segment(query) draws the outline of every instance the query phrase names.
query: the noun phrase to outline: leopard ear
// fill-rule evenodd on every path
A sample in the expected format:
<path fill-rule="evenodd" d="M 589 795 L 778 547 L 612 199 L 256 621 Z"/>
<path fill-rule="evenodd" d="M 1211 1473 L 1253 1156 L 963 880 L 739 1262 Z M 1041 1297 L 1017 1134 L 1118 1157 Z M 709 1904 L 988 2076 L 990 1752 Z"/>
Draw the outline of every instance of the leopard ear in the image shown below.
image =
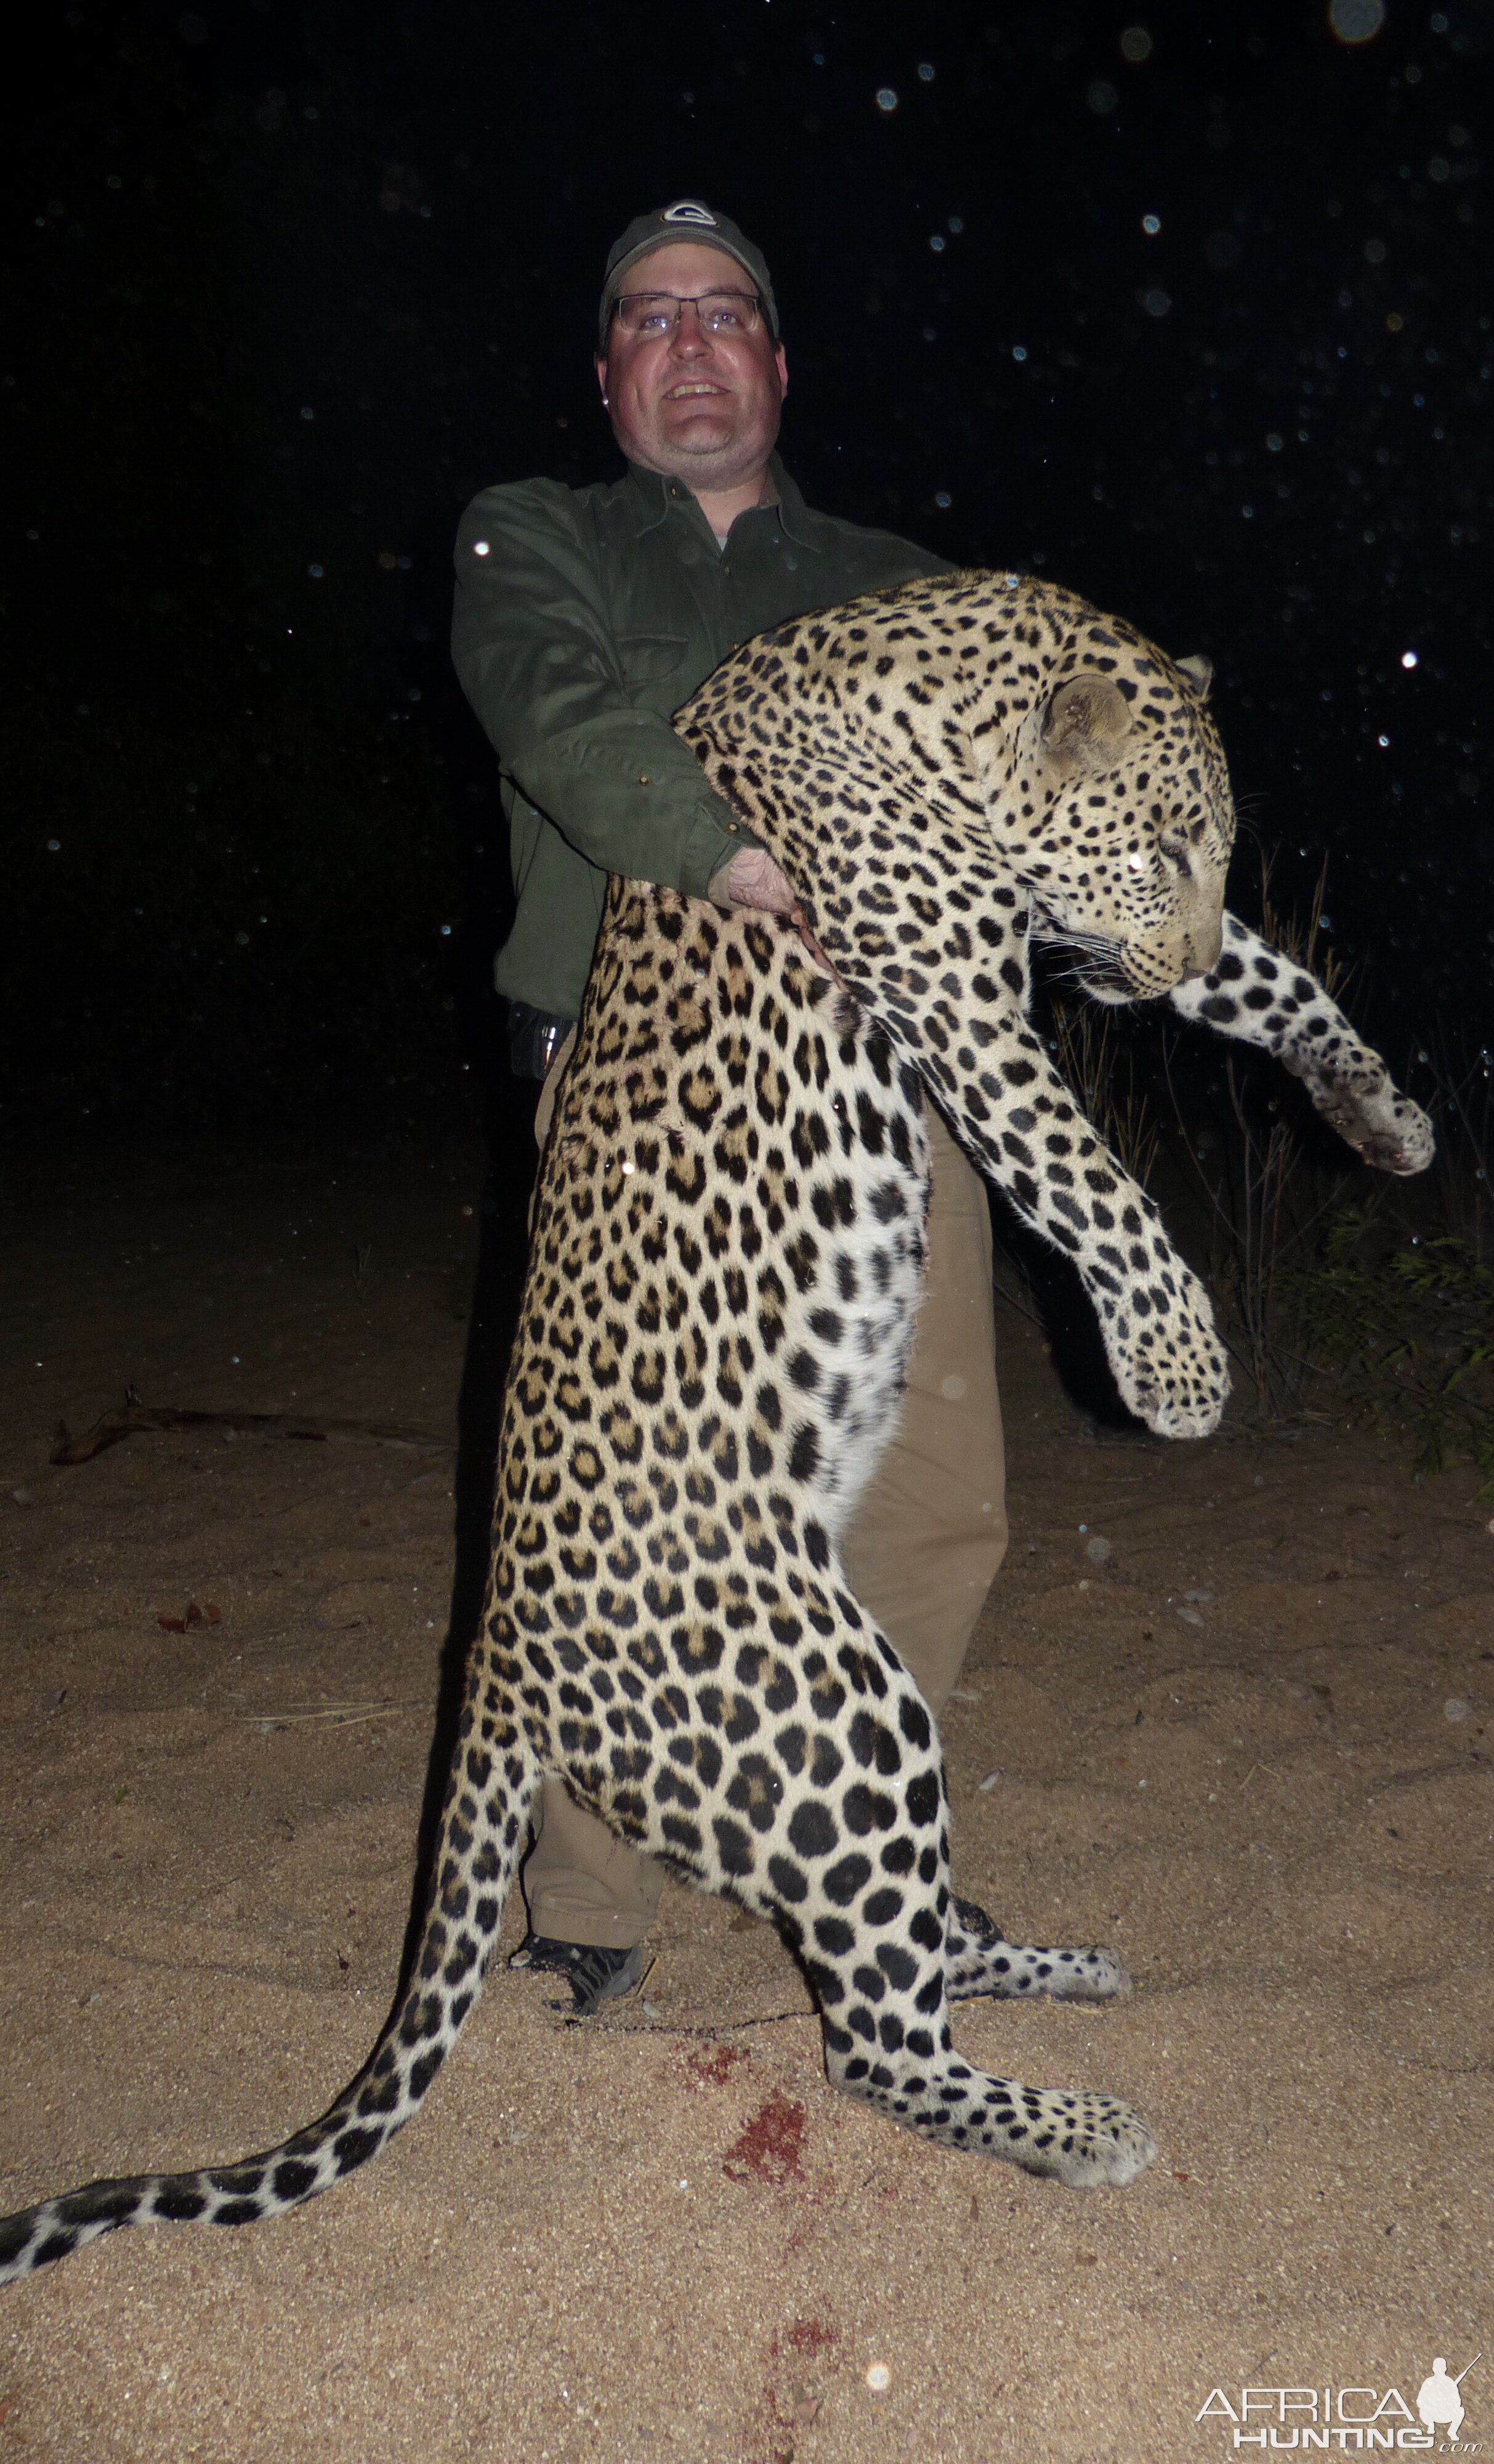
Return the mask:
<path fill-rule="evenodd" d="M 1175 665 L 1188 680 L 1202 700 L 1207 700 L 1214 672 L 1213 662 L 1204 654 L 1192 654 L 1175 661 Z"/>
<path fill-rule="evenodd" d="M 1075 674 L 1055 690 L 1042 720 L 1041 740 L 1044 753 L 1064 766 L 1086 771 L 1103 771 L 1116 757 L 1115 749 L 1131 729 L 1131 714 L 1126 695 L 1114 681 L 1090 670 Z"/>

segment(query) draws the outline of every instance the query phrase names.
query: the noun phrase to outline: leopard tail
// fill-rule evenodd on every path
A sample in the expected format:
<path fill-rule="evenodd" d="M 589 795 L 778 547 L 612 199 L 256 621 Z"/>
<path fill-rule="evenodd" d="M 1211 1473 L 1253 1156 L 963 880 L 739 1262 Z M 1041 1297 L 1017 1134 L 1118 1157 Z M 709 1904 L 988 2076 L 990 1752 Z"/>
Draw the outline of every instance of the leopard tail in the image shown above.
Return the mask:
<path fill-rule="evenodd" d="M 0 2285 L 22 2277 L 124 2226 L 186 2222 L 231 2227 L 269 2219 L 308 2202 L 371 2160 L 420 2107 L 477 1997 L 497 1940 L 505 1902 L 521 1852 L 541 1771 L 518 1727 L 480 1716 L 471 1688 L 436 1850 L 431 1899 L 406 1986 L 368 2062 L 321 2117 L 274 2148 L 229 2165 L 172 2174 L 99 2180 L 0 2221 Z"/>

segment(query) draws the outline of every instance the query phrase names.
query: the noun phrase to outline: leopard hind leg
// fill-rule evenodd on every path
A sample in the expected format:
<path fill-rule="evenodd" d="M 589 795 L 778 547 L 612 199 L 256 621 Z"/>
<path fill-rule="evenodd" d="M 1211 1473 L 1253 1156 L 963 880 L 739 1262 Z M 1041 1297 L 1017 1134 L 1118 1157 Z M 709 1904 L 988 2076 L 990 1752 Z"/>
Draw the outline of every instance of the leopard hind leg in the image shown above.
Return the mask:
<path fill-rule="evenodd" d="M 822 2007 L 827 2074 L 834 2084 L 931 2141 L 1008 2162 L 1075 2189 L 1126 2185 L 1147 2168 L 1157 2149 L 1141 2118 L 1118 2099 L 1089 2091 L 1041 2089 L 983 2073 L 958 2057 L 950 2029 L 939 1889 L 934 1889 L 890 1924 L 860 1907 L 851 1925 L 839 1910 L 811 1918 L 806 1931 L 814 1948 L 806 1963 Z"/>
<path fill-rule="evenodd" d="M 756 1875 L 770 1889 L 780 1928 L 797 1950 L 821 2008 L 827 2072 L 832 2083 L 930 2140 L 1010 2162 L 1075 2188 L 1126 2184 L 1145 2169 L 1157 2152 L 1149 2130 L 1126 2104 L 1101 2093 L 1039 2089 L 979 2072 L 956 2054 L 949 2017 L 951 1953 L 957 1991 L 1028 1992 L 1053 1989 L 1103 1998 L 1119 1990 L 1124 1972 L 1111 1953 L 1026 1951 L 954 1912 L 948 1881 L 947 1802 L 937 1738 L 915 1686 L 893 1657 L 856 1644 L 834 1655 L 845 1689 L 822 1684 L 819 1699 L 835 1714 L 814 1748 L 821 1785 L 812 1804 L 794 1807 L 782 1840 L 764 1838 Z"/>
<path fill-rule="evenodd" d="M 1132 1989 L 1130 1975 L 1115 1951 L 1102 1947 L 1066 1947 L 1012 1944 L 975 1903 L 952 1898 L 946 1920 L 946 1991 L 951 2000 L 985 1996 L 1011 2000 L 1035 1996 L 1076 2001 L 1107 2001 L 1127 1996 Z"/>

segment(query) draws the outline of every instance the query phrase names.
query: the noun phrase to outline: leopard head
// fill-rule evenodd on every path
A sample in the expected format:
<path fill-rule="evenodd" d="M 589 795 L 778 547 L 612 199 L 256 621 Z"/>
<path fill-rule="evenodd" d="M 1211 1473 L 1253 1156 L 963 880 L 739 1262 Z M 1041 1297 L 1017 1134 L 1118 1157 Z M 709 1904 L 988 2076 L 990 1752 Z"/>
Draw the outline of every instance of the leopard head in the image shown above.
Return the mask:
<path fill-rule="evenodd" d="M 1158 998 L 1185 979 L 1208 973 L 1219 956 L 1225 876 L 1236 825 L 1222 749 L 1204 704 L 1211 671 L 1203 659 L 1172 661 L 1109 622 L 1102 628 L 1083 627 L 1053 678 L 1022 718 L 994 817 L 1000 841 L 1033 900 L 1034 932 L 1075 948 L 1080 979 L 1094 998 L 1117 1002 Z"/>

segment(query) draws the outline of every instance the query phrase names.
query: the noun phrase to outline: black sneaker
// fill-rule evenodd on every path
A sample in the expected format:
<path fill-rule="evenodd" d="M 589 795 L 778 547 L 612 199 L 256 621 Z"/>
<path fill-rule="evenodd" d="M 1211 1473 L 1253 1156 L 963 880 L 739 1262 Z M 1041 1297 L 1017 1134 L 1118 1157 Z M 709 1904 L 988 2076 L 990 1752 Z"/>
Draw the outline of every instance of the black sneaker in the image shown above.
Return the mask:
<path fill-rule="evenodd" d="M 513 1969 L 533 1969 L 564 1974 L 572 1986 L 573 2016 L 590 2015 L 603 2001 L 622 1997 L 635 1991 L 644 1979 L 647 1947 L 642 1944 L 624 1948 L 569 1943 L 530 1933 L 507 1964 Z"/>

